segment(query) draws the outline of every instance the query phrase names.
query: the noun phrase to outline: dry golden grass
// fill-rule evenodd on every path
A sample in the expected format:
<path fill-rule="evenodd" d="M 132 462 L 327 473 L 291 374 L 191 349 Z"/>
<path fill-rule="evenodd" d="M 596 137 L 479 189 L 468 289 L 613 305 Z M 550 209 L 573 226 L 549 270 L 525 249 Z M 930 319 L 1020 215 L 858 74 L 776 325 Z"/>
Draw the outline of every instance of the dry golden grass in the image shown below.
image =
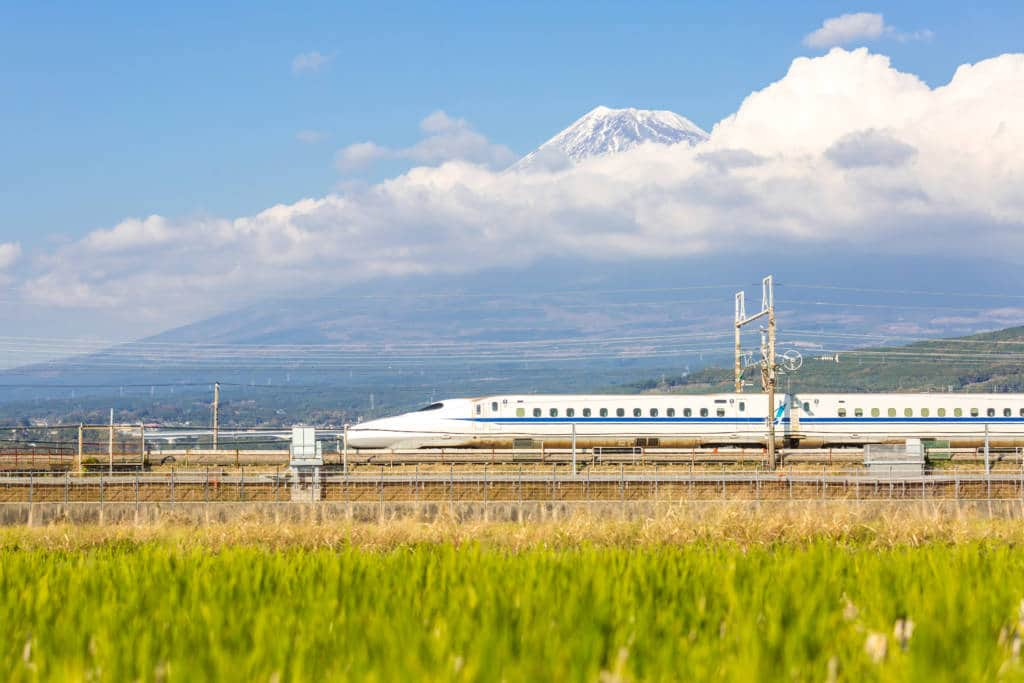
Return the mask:
<path fill-rule="evenodd" d="M 462 522 L 447 518 L 428 523 L 400 520 L 377 524 L 355 522 L 315 524 L 272 523 L 257 518 L 222 524 L 193 526 L 172 522 L 135 525 L 56 525 L 45 527 L 10 527 L 0 529 L 0 549 L 33 548 L 73 550 L 102 545 L 160 543 L 184 548 L 199 547 L 214 549 L 243 545 L 271 548 L 313 548 L 352 547 L 380 551 L 420 544 L 476 544 L 515 551 L 533 548 L 572 548 L 582 546 L 644 547 L 728 542 L 745 548 L 822 541 L 865 548 L 881 548 L 984 541 L 1016 545 L 1024 542 L 1024 528 L 1019 519 L 991 519 L 976 513 L 951 514 L 946 510 L 913 506 L 879 507 L 837 504 L 811 507 L 800 505 L 753 508 L 749 504 L 725 505 L 702 508 L 691 507 L 669 510 L 657 518 L 640 521 L 596 520 L 583 515 L 552 522 Z"/>

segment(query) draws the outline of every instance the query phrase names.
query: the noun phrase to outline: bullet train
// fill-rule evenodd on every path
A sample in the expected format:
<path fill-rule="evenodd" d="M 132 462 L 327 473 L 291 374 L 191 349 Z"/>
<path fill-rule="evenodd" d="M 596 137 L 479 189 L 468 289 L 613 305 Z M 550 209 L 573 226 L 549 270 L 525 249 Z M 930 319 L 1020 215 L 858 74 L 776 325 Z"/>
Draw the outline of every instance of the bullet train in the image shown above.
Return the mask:
<path fill-rule="evenodd" d="M 770 412 L 766 393 L 734 393 L 701 395 L 504 395 L 443 400 L 409 413 L 359 423 L 348 428 L 347 441 L 349 447 L 405 449 L 447 447 L 479 448 L 540 447 L 565 448 L 575 441 L 579 448 L 636 446 L 661 447 L 755 446 L 768 443 L 767 418 L 771 411 L 777 445 L 789 447 L 851 446 L 872 443 L 903 443 L 908 437 L 949 441 L 950 446 L 974 447 L 988 440 L 991 446 L 1024 446 L 1024 394 L 916 393 L 852 393 L 778 394 Z"/>

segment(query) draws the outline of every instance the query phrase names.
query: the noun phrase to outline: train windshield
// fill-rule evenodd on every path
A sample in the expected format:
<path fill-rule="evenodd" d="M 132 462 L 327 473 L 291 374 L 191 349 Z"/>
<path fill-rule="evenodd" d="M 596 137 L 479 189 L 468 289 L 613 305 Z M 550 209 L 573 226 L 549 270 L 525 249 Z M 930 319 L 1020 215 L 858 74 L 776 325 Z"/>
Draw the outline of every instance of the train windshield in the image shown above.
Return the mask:
<path fill-rule="evenodd" d="M 415 412 L 420 412 L 436 410 L 440 409 L 445 405 L 439 401 L 438 403 L 434 403 L 419 409 Z"/>

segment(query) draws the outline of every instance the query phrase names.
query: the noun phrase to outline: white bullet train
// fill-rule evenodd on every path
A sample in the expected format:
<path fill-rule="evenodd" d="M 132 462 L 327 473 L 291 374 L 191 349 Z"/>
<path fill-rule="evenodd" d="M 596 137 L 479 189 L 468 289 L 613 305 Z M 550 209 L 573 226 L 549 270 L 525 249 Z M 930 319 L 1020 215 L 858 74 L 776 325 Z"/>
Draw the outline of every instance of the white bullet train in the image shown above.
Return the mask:
<path fill-rule="evenodd" d="M 495 448 L 523 446 L 569 447 L 574 436 L 580 448 L 628 446 L 675 447 L 762 445 L 767 442 L 767 395 L 762 393 L 700 395 L 664 394 L 606 395 L 504 395 L 443 400 L 410 413 L 363 422 L 348 428 L 348 446 L 355 448 L 421 448 L 434 447 Z M 908 437 L 949 441 L 951 446 L 978 447 L 988 438 L 991 446 L 1024 446 L 1024 394 L 918 393 L 842 393 L 808 394 L 777 394 L 773 414 L 778 446 L 813 447 L 904 442 Z"/>

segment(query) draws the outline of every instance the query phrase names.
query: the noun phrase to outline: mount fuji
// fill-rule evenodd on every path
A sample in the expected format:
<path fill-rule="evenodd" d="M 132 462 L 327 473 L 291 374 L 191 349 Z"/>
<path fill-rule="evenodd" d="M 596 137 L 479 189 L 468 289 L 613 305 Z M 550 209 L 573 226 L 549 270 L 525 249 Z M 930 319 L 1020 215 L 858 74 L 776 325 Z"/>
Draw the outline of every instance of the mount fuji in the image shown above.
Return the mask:
<path fill-rule="evenodd" d="M 708 133 L 686 118 L 673 112 L 664 110 L 618 109 L 598 106 L 514 164 L 511 169 L 516 171 L 557 170 L 586 159 L 624 152 L 646 142 L 670 145 L 684 143 L 693 146 L 708 139 Z"/>

